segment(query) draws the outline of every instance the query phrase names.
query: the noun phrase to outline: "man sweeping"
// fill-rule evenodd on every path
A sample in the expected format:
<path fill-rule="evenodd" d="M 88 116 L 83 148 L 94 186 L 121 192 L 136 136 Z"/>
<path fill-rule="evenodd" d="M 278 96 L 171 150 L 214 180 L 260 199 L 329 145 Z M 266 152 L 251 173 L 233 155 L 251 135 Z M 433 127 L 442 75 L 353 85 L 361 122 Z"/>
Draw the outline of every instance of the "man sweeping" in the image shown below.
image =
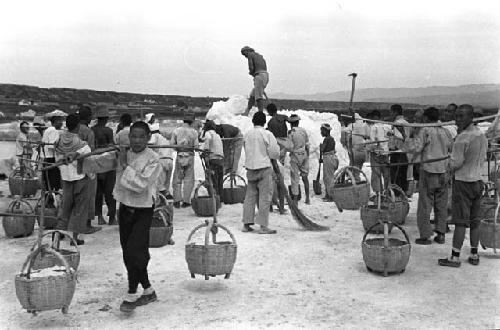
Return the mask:
<path fill-rule="evenodd" d="M 243 145 L 243 136 L 239 128 L 232 125 L 226 124 L 220 124 L 215 127 L 216 132 L 222 139 L 224 158 L 224 174 L 236 174 L 238 171 L 238 167 L 241 156 L 241 152 Z"/>
<path fill-rule="evenodd" d="M 304 185 L 305 199 L 305 204 L 310 204 L 309 187 L 308 175 L 309 173 L 309 140 L 307 132 L 305 129 L 299 126 L 300 117 L 293 113 L 288 120 L 290 122 L 291 128 L 289 135 L 292 145 L 290 152 L 290 171 L 292 199 L 298 202 L 299 196 L 299 177 L 301 177 Z"/>
<path fill-rule="evenodd" d="M 444 244 L 445 240 L 447 212 L 448 188 L 448 160 L 426 163 L 425 161 L 446 157 L 451 149 L 452 143 L 452 137 L 448 130 L 442 127 L 424 127 L 420 129 L 417 137 L 419 141 L 416 145 L 415 152 L 420 160 L 424 162 L 421 164 L 419 176 L 419 193 L 417 213 L 417 223 L 420 235 L 415 241 L 416 244 L 423 245 L 428 245 L 432 243 L 431 238 L 433 232 L 430 221 L 430 211 L 434 209 L 435 226 L 434 230 L 437 234 L 434 238 L 435 243 Z M 439 119 L 439 110 L 433 107 L 424 110 L 424 122 L 429 123 L 436 123 Z"/>
<path fill-rule="evenodd" d="M 247 108 L 244 115 L 248 115 L 249 112 L 256 102 L 259 111 L 263 111 L 264 107 L 265 93 L 265 89 L 269 81 L 269 75 L 267 71 L 267 65 L 265 60 L 262 55 L 258 53 L 252 48 L 248 46 L 246 46 L 241 49 L 241 54 L 248 59 L 249 74 L 253 77 L 254 87 L 251 92 L 249 98 Z"/>
<path fill-rule="evenodd" d="M 255 230 L 251 227 L 254 223 L 260 224 L 259 234 L 276 234 L 276 230 L 273 230 L 268 227 L 269 219 L 269 207 L 271 202 L 273 187 L 271 172 L 273 171 L 272 167 L 271 160 L 279 158 L 279 149 L 274 135 L 263 127 L 266 122 L 266 117 L 264 113 L 260 111 L 254 114 L 252 121 L 255 126 L 244 136 L 245 160 L 245 166 L 247 170 L 247 187 L 246 194 L 243 206 L 243 215 L 242 220 L 244 225 L 242 231 L 245 232 L 251 232 Z M 258 213 L 255 218 L 255 207 L 258 203 Z"/>
<path fill-rule="evenodd" d="M 174 207 L 179 208 L 182 206 L 184 208 L 191 206 L 191 195 L 194 185 L 194 151 L 189 149 L 177 148 L 177 156 L 172 180 L 174 203 L 173 202 Z M 193 113 L 186 113 L 183 122 L 182 126 L 178 127 L 173 131 L 171 139 L 171 144 L 195 148 L 199 147 L 198 135 L 197 131 L 192 126 L 195 118 Z"/>
<path fill-rule="evenodd" d="M 459 267 L 461 263 L 459 258 L 465 236 L 466 228 L 470 228 L 470 255 L 467 261 L 473 265 L 479 265 L 479 259 L 478 251 L 479 239 L 480 207 L 483 185 L 481 171 L 486 160 L 487 140 L 485 136 L 481 131 L 472 121 L 474 117 L 473 112 L 473 107 L 467 103 L 459 106 L 455 114 L 455 119 L 459 132 L 454 143 L 450 163 L 450 169 L 454 172 L 454 176 L 452 194 L 452 219 L 451 223 L 455 225 L 454 235 L 453 236 L 451 257 L 437 260 L 440 266 Z"/>
<path fill-rule="evenodd" d="M 321 134 L 324 138 L 323 142 L 320 145 L 320 163 L 323 163 L 323 179 L 325 187 L 325 196 L 322 201 L 330 202 L 333 201 L 333 197 L 328 195 L 328 191 L 329 187 L 333 184 L 333 179 L 339 163 L 338 159 L 336 155 L 336 144 L 334 138 L 330 134 L 332 127 L 327 123 L 321 124 Z"/>

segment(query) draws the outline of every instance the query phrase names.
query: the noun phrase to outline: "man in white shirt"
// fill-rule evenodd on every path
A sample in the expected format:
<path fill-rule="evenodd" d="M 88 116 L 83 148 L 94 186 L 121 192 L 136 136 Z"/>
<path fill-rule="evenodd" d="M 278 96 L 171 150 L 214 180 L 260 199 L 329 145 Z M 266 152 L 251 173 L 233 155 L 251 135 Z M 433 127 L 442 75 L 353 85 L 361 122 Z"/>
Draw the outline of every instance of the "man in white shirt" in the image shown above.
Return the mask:
<path fill-rule="evenodd" d="M 220 136 L 216 132 L 216 126 L 214 122 L 210 120 L 207 120 L 204 125 L 204 142 L 202 148 L 210 152 L 208 156 L 208 164 L 212 172 L 212 183 L 214 187 L 215 193 L 220 196 L 222 192 L 223 186 L 224 165 L 224 161 L 223 144 Z"/>
<path fill-rule="evenodd" d="M 59 136 L 61 129 L 63 125 L 64 119 L 67 115 L 63 111 L 59 110 L 54 110 L 46 115 L 49 119 L 52 125 L 46 129 L 43 134 L 42 139 L 43 146 L 44 150 L 44 162 L 49 163 L 55 163 L 55 155 L 54 144 L 59 140 Z M 43 176 L 43 180 L 44 184 L 46 190 L 52 190 L 56 191 L 60 190 L 62 186 L 61 181 L 61 176 L 59 168 L 55 168 L 44 172 Z"/>
<path fill-rule="evenodd" d="M 370 124 L 370 142 L 375 142 L 380 141 L 382 142 L 368 144 L 366 147 L 370 152 L 370 162 L 372 172 L 371 177 L 371 185 L 374 192 L 382 192 L 388 185 L 390 181 L 390 174 L 388 164 L 389 164 L 387 134 L 390 129 L 390 126 L 379 123 Z M 380 120 L 380 113 L 377 109 L 370 113 L 370 119 Z"/>
<path fill-rule="evenodd" d="M 277 230 L 272 230 L 268 228 L 269 216 L 269 207 L 272 199 L 273 187 L 271 159 L 279 159 L 280 150 L 275 137 L 271 132 L 264 129 L 266 121 L 266 117 L 264 113 L 259 111 L 255 113 L 252 120 L 254 127 L 244 136 L 245 160 L 245 166 L 247 170 L 247 188 L 243 208 L 243 216 L 242 220 L 244 224 L 242 232 L 250 232 L 255 230 L 251 227 L 254 223 L 255 207 L 258 201 L 258 213 L 255 218 L 255 222 L 261 226 L 258 234 L 275 234 Z"/>

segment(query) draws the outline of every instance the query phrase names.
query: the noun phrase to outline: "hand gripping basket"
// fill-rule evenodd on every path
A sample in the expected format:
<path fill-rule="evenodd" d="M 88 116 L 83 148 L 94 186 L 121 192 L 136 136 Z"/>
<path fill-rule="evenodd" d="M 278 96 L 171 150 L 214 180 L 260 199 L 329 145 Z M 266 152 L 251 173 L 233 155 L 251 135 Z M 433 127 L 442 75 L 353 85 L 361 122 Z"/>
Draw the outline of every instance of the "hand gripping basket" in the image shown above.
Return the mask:
<path fill-rule="evenodd" d="M 191 277 L 195 279 L 195 274 L 204 275 L 206 280 L 217 275 L 225 275 L 225 279 L 229 278 L 236 260 L 237 250 L 237 246 L 236 241 L 232 233 L 224 226 L 212 220 L 208 221 L 203 224 L 199 225 L 192 230 L 188 237 L 185 248 L 186 260 Z M 197 244 L 191 241 L 194 234 L 201 228 L 206 228 L 204 240 L 204 244 Z M 215 238 L 219 227 L 230 235 L 231 241 L 225 241 L 217 242 Z M 212 234 L 212 244 L 210 244 L 210 234 Z"/>
<path fill-rule="evenodd" d="M 19 195 L 30 196 L 35 195 L 37 191 L 40 187 L 40 180 L 32 169 L 26 168 L 26 172 L 22 173 L 21 172 L 20 168 L 16 168 L 9 177 L 9 189 L 12 195 Z"/>
<path fill-rule="evenodd" d="M 223 187 L 221 195 L 221 201 L 226 204 L 230 204 L 243 203 L 245 198 L 246 192 L 246 182 L 244 178 L 239 175 L 234 173 L 229 173 L 231 174 L 226 175 L 223 180 L 223 184 L 229 180 L 230 187 Z M 240 179 L 243 185 L 237 185 L 236 179 Z"/>
<path fill-rule="evenodd" d="M 349 166 L 345 166 L 336 173 L 332 184 L 327 188 L 329 194 L 333 199 L 340 211 L 345 210 L 357 210 L 362 206 L 367 204 L 368 202 L 370 191 L 370 186 L 366 176 L 362 171 L 355 167 Z M 364 180 L 360 177 L 364 177 Z"/>
<path fill-rule="evenodd" d="M 15 276 L 15 284 L 16 294 L 21 305 L 25 309 L 29 312 L 35 313 L 39 311 L 61 309 L 63 313 L 67 313 L 70 304 L 74 294 L 76 283 L 76 271 L 71 268 L 66 260 L 56 251 L 46 245 L 42 245 L 30 254 L 24 263 L 20 274 Z M 33 276 L 32 266 L 35 258 L 42 252 L 53 254 L 64 268 L 64 274 L 53 276 L 37 277 Z"/>
<path fill-rule="evenodd" d="M 2 223 L 6 236 L 11 237 L 25 237 L 30 235 L 33 231 L 35 222 L 35 218 L 33 215 L 33 209 L 31 205 L 26 201 L 22 199 L 16 199 L 10 203 L 7 210 L 7 214 L 2 219 Z"/>
<path fill-rule="evenodd" d="M 212 202 L 212 196 L 210 192 L 209 184 L 207 181 L 203 181 L 195 189 L 193 197 L 191 201 L 192 207 L 194 211 L 197 216 L 213 216 L 215 212 L 214 211 L 214 206 Z M 199 196 L 199 189 L 204 186 L 208 192 L 208 196 Z M 216 194 L 216 205 L 217 211 L 220 207 L 220 197 Z"/>
<path fill-rule="evenodd" d="M 383 233 L 383 227 L 382 223 L 385 221 L 390 221 L 388 226 L 389 232 L 392 230 L 393 226 L 392 222 L 394 218 L 396 218 L 398 214 L 398 210 L 396 209 L 396 205 L 390 198 L 385 195 L 381 195 L 379 196 L 373 196 L 369 199 L 369 203 L 361 207 L 360 212 L 360 216 L 362 221 L 363 227 L 365 231 L 369 231 L 373 233 Z"/>
<path fill-rule="evenodd" d="M 373 238 L 367 239 L 367 236 L 370 230 L 366 231 L 362 241 L 362 249 L 363 259 L 368 270 L 368 271 L 381 273 L 385 276 L 392 274 L 404 272 L 409 260 L 411 249 L 411 245 L 408 236 L 402 227 L 396 224 L 394 224 L 405 236 L 406 241 L 395 238 L 389 238 L 388 235 L 389 221 L 383 221 L 384 233 L 384 238 Z M 375 223 L 372 227 L 376 227 Z"/>
<path fill-rule="evenodd" d="M 497 253 L 497 248 L 500 247 L 500 224 L 498 221 L 498 216 L 500 205 L 498 203 L 495 209 L 493 218 L 489 217 L 481 220 L 479 228 L 479 233 L 480 243 L 483 249 L 489 248 L 493 248 L 495 253 Z"/>
<path fill-rule="evenodd" d="M 152 223 L 150 228 L 149 247 L 162 247 L 168 244 L 171 240 L 173 232 L 173 209 L 172 204 L 167 203 L 166 199 L 163 195 L 159 194 L 160 201 L 156 207 L 154 211 Z"/>
<path fill-rule="evenodd" d="M 50 230 L 43 233 L 42 238 L 50 235 L 53 236 L 56 234 L 65 236 L 68 240 L 67 241 L 71 249 L 64 249 L 57 246 L 57 248 L 52 247 L 55 251 L 59 253 L 66 261 L 70 267 L 76 271 L 78 268 L 80 261 L 80 253 L 77 246 L 76 242 L 71 235 L 66 232 L 62 231 L 54 230 Z M 40 269 L 49 268 L 54 266 L 60 264 L 60 262 L 55 254 L 49 253 L 45 251 L 41 251 L 33 260 L 32 269 Z M 35 251 L 38 246 L 38 241 L 33 246 L 31 251 Z M 74 244 L 71 248 L 70 242 Z"/>
<path fill-rule="evenodd" d="M 56 228 L 57 224 L 57 218 L 61 203 L 61 196 L 59 192 L 51 192 L 47 191 L 45 194 L 45 199 L 41 196 L 38 200 L 35 206 L 35 213 L 37 216 L 37 221 L 40 228 L 41 226 L 40 218 L 42 202 L 45 200 L 44 219 L 43 229 L 52 229 Z M 59 201 L 56 200 L 59 199 Z"/>
<path fill-rule="evenodd" d="M 390 184 L 386 190 L 385 195 L 389 197 L 394 204 L 395 212 L 394 218 L 390 220 L 397 224 L 403 225 L 409 212 L 410 207 L 408 199 L 405 192 L 396 184 Z"/>

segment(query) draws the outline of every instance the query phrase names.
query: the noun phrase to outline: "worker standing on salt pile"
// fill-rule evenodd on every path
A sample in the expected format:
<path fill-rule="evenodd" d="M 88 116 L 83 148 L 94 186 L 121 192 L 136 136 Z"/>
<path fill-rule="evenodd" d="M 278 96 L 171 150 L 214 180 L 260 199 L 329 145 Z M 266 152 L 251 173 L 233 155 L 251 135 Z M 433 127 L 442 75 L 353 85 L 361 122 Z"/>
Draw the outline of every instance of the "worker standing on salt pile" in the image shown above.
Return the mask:
<path fill-rule="evenodd" d="M 390 156 L 390 163 L 392 164 L 396 163 L 403 164 L 408 163 L 408 158 L 406 153 L 399 151 L 403 143 L 411 134 L 411 130 L 409 127 L 393 126 L 391 133 L 390 131 L 389 146 L 389 150 L 392 152 Z M 391 166 L 390 169 L 391 183 L 398 185 L 405 193 L 408 191 L 407 169 L 409 165 L 399 165 L 397 166 Z M 403 110 L 400 104 L 395 104 L 391 106 L 391 111 L 392 117 L 391 121 L 398 124 L 409 124 L 403 116 Z"/>
<path fill-rule="evenodd" d="M 21 173 L 28 171 L 26 170 L 31 168 L 31 162 L 29 161 L 32 157 L 33 153 L 33 147 L 30 142 L 29 135 L 29 123 L 23 120 L 20 124 L 20 131 L 16 139 L 16 155 L 18 159 Z"/>
<path fill-rule="evenodd" d="M 95 137 L 93 131 L 87 126 L 90 124 L 92 117 L 92 111 L 90 107 L 86 105 L 81 105 L 78 111 L 80 122 L 78 131 L 78 135 L 80 139 L 87 143 L 92 151 L 95 149 Z M 90 199 L 88 207 L 89 210 L 88 215 L 89 217 L 87 223 L 88 228 L 86 234 L 91 234 L 96 232 L 102 229 L 101 227 L 96 227 L 92 226 L 92 221 L 95 217 L 95 198 L 97 187 L 97 182 L 95 174 L 89 174 L 90 179 L 90 187 L 89 189 Z"/>
<path fill-rule="evenodd" d="M 440 244 L 444 244 L 445 240 L 447 213 L 448 189 L 448 160 L 443 160 L 438 162 L 426 163 L 421 163 L 419 178 L 419 193 L 417 213 L 417 223 L 420 235 L 415 241 L 416 244 L 423 245 L 428 245 L 432 243 L 431 238 L 433 232 L 430 221 L 430 211 L 434 210 L 435 225 L 434 230 L 438 234 L 434 237 L 434 241 Z M 450 133 L 444 127 L 422 127 L 419 132 L 417 138 L 419 142 L 415 144 L 414 152 L 419 155 L 420 162 L 445 157 L 449 154 L 452 144 L 452 138 Z M 424 110 L 424 122 L 429 123 L 437 123 L 439 119 L 439 110 L 433 107 Z"/>
<path fill-rule="evenodd" d="M 209 168 L 211 169 L 212 181 L 214 189 L 216 194 L 220 196 L 222 192 L 223 186 L 223 173 L 224 159 L 223 146 L 222 141 L 220 137 L 216 132 L 216 127 L 215 123 L 211 120 L 207 120 L 205 123 L 203 128 L 204 132 L 204 140 L 202 148 L 210 152 L 206 157 L 207 157 Z"/>
<path fill-rule="evenodd" d="M 119 145 L 120 146 L 126 146 L 130 144 L 129 137 L 130 130 L 130 126 L 132 123 L 132 118 L 130 114 L 126 113 L 120 116 L 120 120 L 121 128 L 119 131 L 117 127 L 117 132 L 115 136 L 115 143 Z"/>
<path fill-rule="evenodd" d="M 243 136 L 239 128 L 232 125 L 226 124 L 220 124 L 215 127 L 216 132 L 222 139 L 224 158 L 224 174 L 229 174 L 227 173 L 236 174 L 238 171 L 238 167 L 241 156 L 241 152 L 243 145 Z"/>
<path fill-rule="evenodd" d="M 96 183 L 97 183 L 95 199 L 95 212 L 98 218 L 98 225 L 105 225 L 106 223 L 102 214 L 103 198 L 106 203 L 108 210 L 108 225 L 116 225 L 116 202 L 113 196 L 113 190 L 116 178 L 116 171 L 112 170 L 111 171 L 97 174 Z M 96 149 L 104 148 L 113 146 L 114 142 L 113 132 L 112 129 L 106 126 L 109 118 L 109 111 L 107 105 L 98 105 L 96 111 L 97 123 L 91 128 L 94 134 L 95 138 Z"/>
<path fill-rule="evenodd" d="M 380 123 L 374 123 L 370 125 L 370 142 L 379 142 L 368 144 L 366 147 L 370 154 L 370 163 L 372 172 L 371 175 L 371 186 L 374 192 L 378 193 L 386 189 L 390 181 L 390 171 L 388 166 L 389 162 L 388 151 L 388 145 L 386 133 L 390 130 L 390 126 Z M 381 116 L 379 110 L 373 110 L 370 115 L 371 119 L 379 121 Z"/>
<path fill-rule="evenodd" d="M 58 220 L 57 229 L 66 230 L 73 232 L 73 237 L 78 245 L 83 245 L 84 241 L 79 239 L 77 235 L 87 233 L 88 229 L 87 224 L 89 210 L 90 198 L 92 192 L 91 177 L 96 175 L 86 174 L 82 173 L 80 166 L 77 166 L 77 161 L 73 161 L 68 164 L 59 166 L 62 182 L 63 191 L 62 196 L 62 210 L 60 218 Z M 55 152 L 56 160 L 69 159 L 73 159 L 77 153 L 80 154 L 92 152 L 89 145 L 79 137 L 79 116 L 76 114 L 69 114 L 66 119 L 66 124 L 67 130 L 60 133 L 59 138 L 55 146 Z"/>
<path fill-rule="evenodd" d="M 157 181 L 161 171 L 161 167 L 158 154 L 146 146 L 151 138 L 149 124 L 138 120 L 131 127 L 129 136 L 130 140 L 130 148 L 120 146 L 120 151 L 89 157 L 83 160 L 83 171 L 105 172 L 114 169 L 118 172 L 113 194 L 116 200 L 120 203 L 119 210 L 119 231 L 124 263 L 127 270 L 128 280 L 128 291 L 120 306 L 120 310 L 127 313 L 132 312 L 136 307 L 145 305 L 157 300 L 157 296 L 150 282 L 147 268 L 150 259 L 149 248 L 150 229 L 154 212 L 154 197 L 157 193 Z M 140 283 L 143 288 L 143 293 L 139 296 L 137 292 Z"/>
<path fill-rule="evenodd" d="M 459 106 L 455 114 L 455 120 L 458 127 L 459 133 L 454 143 L 449 167 L 454 172 L 454 176 L 452 194 L 452 219 L 451 223 L 455 225 L 453 237 L 451 257 L 437 260 L 440 266 L 459 267 L 461 263 L 459 259 L 461 250 L 465 236 L 466 228 L 470 228 L 470 238 L 471 254 L 467 261 L 474 266 L 479 264 L 478 248 L 479 242 L 480 207 L 482 194 L 484 185 L 482 181 L 481 171 L 485 162 L 488 142 L 485 136 L 477 126 L 472 122 L 473 118 L 473 106 L 466 104 Z"/>
<path fill-rule="evenodd" d="M 265 60 L 262 55 L 258 53 L 252 48 L 248 46 L 246 46 L 241 49 L 241 54 L 248 59 L 249 74 L 253 77 L 254 84 L 254 88 L 251 90 L 246 111 L 245 111 L 244 115 L 248 115 L 249 112 L 256 102 L 259 111 L 263 111 L 264 107 L 265 89 L 269 81 L 269 75 L 267 71 L 267 65 Z"/>
<path fill-rule="evenodd" d="M 174 202 L 173 205 L 177 208 L 181 207 L 181 200 L 182 202 L 182 208 L 190 207 L 191 195 L 194 185 L 194 151 L 180 148 L 176 148 L 177 154 L 174 172 L 172 181 Z M 173 131 L 171 139 L 171 144 L 195 148 L 199 147 L 198 134 L 192 127 L 195 118 L 193 113 L 185 113 L 182 126 L 178 127 Z"/>
<path fill-rule="evenodd" d="M 54 144 L 58 141 L 64 119 L 68 115 L 60 110 L 54 110 L 46 115 L 49 119 L 52 125 L 46 129 L 43 134 L 42 139 L 42 143 L 44 143 L 44 157 L 46 157 L 42 160 L 46 163 L 55 163 L 55 155 Z M 58 191 L 62 188 L 60 169 L 57 167 L 44 172 L 43 179 L 45 190 L 51 190 Z"/>
<path fill-rule="evenodd" d="M 242 231 L 245 232 L 251 232 L 255 230 L 251 227 L 254 223 L 260 224 L 259 234 L 276 234 L 276 230 L 269 229 L 269 209 L 272 197 L 273 185 L 271 173 L 272 169 L 271 159 L 277 159 L 279 156 L 279 147 L 273 134 L 265 129 L 266 117 L 264 113 L 259 111 L 255 113 L 252 119 L 254 126 L 244 137 L 245 159 L 245 166 L 247 170 L 247 185 L 246 194 L 243 206 L 243 214 L 242 221 L 244 225 Z M 258 213 L 255 218 L 255 207 L 258 203 Z"/>
<path fill-rule="evenodd" d="M 299 194 L 299 175 L 304 183 L 305 201 L 306 204 L 310 204 L 308 175 L 309 173 L 309 140 L 307 132 L 304 128 L 297 126 L 299 125 L 300 117 L 293 113 L 288 119 L 291 125 L 291 129 L 288 135 L 292 143 L 292 147 L 290 153 L 290 173 L 291 183 L 292 199 L 298 202 Z"/>
<path fill-rule="evenodd" d="M 173 198 L 170 192 L 170 182 L 172 174 L 173 166 L 173 152 L 171 148 L 162 148 L 160 149 L 156 149 L 154 150 L 160 157 L 159 161 L 162 167 L 158 181 L 158 188 L 159 192 L 163 194 L 168 200 Z M 161 145 L 165 146 L 170 144 L 168 140 L 160 133 L 160 127 L 159 123 L 150 124 L 151 138 L 148 144 L 153 145 L 159 146 Z"/>
<path fill-rule="evenodd" d="M 336 171 L 338 167 L 339 163 L 338 159 L 336 155 L 336 144 L 334 138 L 330 134 L 332 127 L 327 123 L 321 124 L 321 134 L 324 138 L 323 142 L 320 145 L 320 163 L 323 163 L 323 179 L 325 186 L 325 196 L 322 200 L 328 202 L 333 201 L 333 199 L 328 193 L 328 189 L 333 183 L 333 179 Z"/>

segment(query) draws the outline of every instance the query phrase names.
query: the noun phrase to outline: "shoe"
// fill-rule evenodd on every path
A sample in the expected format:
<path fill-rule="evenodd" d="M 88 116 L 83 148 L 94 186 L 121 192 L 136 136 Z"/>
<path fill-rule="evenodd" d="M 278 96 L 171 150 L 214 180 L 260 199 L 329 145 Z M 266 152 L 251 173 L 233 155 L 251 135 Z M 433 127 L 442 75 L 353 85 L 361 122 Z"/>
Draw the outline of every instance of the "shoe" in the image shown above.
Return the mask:
<path fill-rule="evenodd" d="M 430 220 L 430 224 L 435 224 L 435 220 Z"/>
<path fill-rule="evenodd" d="M 181 206 L 182 208 L 186 208 L 191 207 L 191 204 L 189 203 L 183 202 Z"/>
<path fill-rule="evenodd" d="M 444 244 L 445 242 L 445 235 L 443 234 L 438 234 L 434 237 L 433 241 L 439 244 Z"/>
<path fill-rule="evenodd" d="M 448 224 L 446 226 L 446 233 L 452 232 L 451 231 L 451 230 Z"/>
<path fill-rule="evenodd" d="M 180 208 L 180 202 L 174 202 L 173 205 L 175 208 Z"/>
<path fill-rule="evenodd" d="M 75 240 L 77 245 L 80 246 L 80 245 L 84 245 L 84 240 L 80 239 L 77 239 Z M 75 245 L 73 241 L 71 241 L 70 245 L 73 246 Z"/>
<path fill-rule="evenodd" d="M 279 210 L 280 215 L 284 215 L 288 213 L 286 209 L 283 209 Z"/>
<path fill-rule="evenodd" d="M 250 226 L 254 224 L 244 224 L 243 229 L 242 227 L 242 232 L 252 232 L 255 230 Z"/>
<path fill-rule="evenodd" d="M 136 302 L 132 302 L 126 301 L 125 300 L 121 303 L 120 307 L 120 311 L 121 311 L 125 313 L 130 313 L 134 310 L 136 306 Z"/>
<path fill-rule="evenodd" d="M 309 198 L 307 198 L 305 202 L 305 204 L 310 205 L 311 203 Z"/>
<path fill-rule="evenodd" d="M 167 244 L 170 245 L 175 245 L 175 241 L 172 239 L 170 239 Z"/>
<path fill-rule="evenodd" d="M 152 302 L 157 301 L 157 297 L 155 292 L 153 290 L 153 293 L 147 295 L 145 294 L 142 295 L 136 300 L 135 305 L 136 307 L 146 305 Z"/>
<path fill-rule="evenodd" d="M 432 243 L 432 241 L 428 238 L 418 238 L 415 240 L 415 244 L 422 245 L 431 245 Z"/>
<path fill-rule="evenodd" d="M 107 224 L 102 215 L 98 216 L 98 225 L 105 225 Z"/>
<path fill-rule="evenodd" d="M 258 230 L 258 234 L 275 234 L 278 232 L 275 230 L 273 230 L 266 227 L 262 228 L 262 227 Z"/>
<path fill-rule="evenodd" d="M 92 226 L 88 227 L 86 232 L 84 233 L 87 234 L 92 234 L 101 230 L 102 230 L 102 227 L 97 227 Z"/>
<path fill-rule="evenodd" d="M 447 259 L 449 258 L 446 258 L 442 259 L 438 259 L 438 264 L 441 266 L 455 267 L 456 268 L 460 267 L 461 263 L 460 261 L 453 260 Z"/>
<path fill-rule="evenodd" d="M 469 256 L 468 258 L 468 262 L 472 265 L 476 266 L 479 265 L 480 260 L 479 256 L 475 257 Z"/>

